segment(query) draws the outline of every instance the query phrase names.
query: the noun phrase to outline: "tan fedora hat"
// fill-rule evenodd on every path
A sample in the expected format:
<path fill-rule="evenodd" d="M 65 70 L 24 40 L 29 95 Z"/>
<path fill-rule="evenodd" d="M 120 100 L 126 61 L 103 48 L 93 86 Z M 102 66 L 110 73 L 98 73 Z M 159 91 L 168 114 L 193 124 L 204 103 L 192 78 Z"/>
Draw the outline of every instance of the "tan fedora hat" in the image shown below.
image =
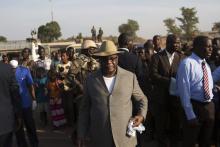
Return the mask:
<path fill-rule="evenodd" d="M 95 48 L 97 48 L 97 46 L 93 40 L 84 40 L 82 44 L 81 49 Z"/>
<path fill-rule="evenodd" d="M 104 41 L 101 45 L 97 52 L 92 55 L 97 56 L 108 56 L 120 53 L 124 53 L 122 52 L 117 50 L 117 48 L 113 42 L 108 40 L 109 41 Z"/>

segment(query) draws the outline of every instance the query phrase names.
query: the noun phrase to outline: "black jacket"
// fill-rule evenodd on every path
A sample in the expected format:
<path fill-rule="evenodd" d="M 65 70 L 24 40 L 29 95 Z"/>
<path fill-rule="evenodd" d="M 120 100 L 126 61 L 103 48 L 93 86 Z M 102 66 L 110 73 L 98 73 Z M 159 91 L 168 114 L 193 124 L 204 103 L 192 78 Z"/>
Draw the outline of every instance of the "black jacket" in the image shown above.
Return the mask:
<path fill-rule="evenodd" d="M 14 129 L 15 117 L 19 116 L 20 117 L 22 109 L 21 108 L 21 99 L 19 95 L 19 88 L 17 82 L 15 78 L 15 75 L 12 69 L 11 65 L 0 62 L 0 114 L 1 118 L 0 125 L 0 135 L 5 134 L 10 132 Z"/>
<path fill-rule="evenodd" d="M 141 76 L 143 68 L 142 70 L 142 61 L 137 57 L 138 56 L 134 54 L 119 48 L 118 50 L 120 51 L 124 51 L 124 53 L 119 54 L 119 56 L 118 65 L 123 68 L 133 73 L 136 73 L 134 74 L 138 77 L 137 78 L 139 82 L 139 77 Z"/>

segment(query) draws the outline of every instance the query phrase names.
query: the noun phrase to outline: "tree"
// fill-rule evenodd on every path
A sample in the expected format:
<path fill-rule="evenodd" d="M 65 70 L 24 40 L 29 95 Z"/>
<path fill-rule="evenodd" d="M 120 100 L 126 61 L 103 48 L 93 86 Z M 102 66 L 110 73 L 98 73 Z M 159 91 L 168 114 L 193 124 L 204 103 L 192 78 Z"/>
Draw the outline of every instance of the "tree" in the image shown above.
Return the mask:
<path fill-rule="evenodd" d="M 177 17 L 177 18 L 181 23 L 180 28 L 183 30 L 184 34 L 183 34 L 186 39 L 187 41 L 188 39 L 188 41 L 192 39 L 193 34 L 196 32 L 198 32 L 198 29 L 196 25 L 199 23 L 199 20 L 197 16 L 196 17 L 197 11 L 196 12 L 195 8 L 187 8 L 183 7 L 180 9 L 182 12 L 182 17 Z"/>
<path fill-rule="evenodd" d="M 176 18 L 180 23 L 180 25 L 178 27 L 175 23 L 175 20 L 169 18 L 164 20 L 165 25 L 168 29 L 168 33 L 172 33 L 180 35 L 182 35 L 183 39 L 187 39 L 185 40 L 190 41 L 193 37 L 193 35 L 197 32 L 198 32 L 197 24 L 199 23 L 199 20 L 197 16 L 196 17 L 197 12 L 195 8 L 188 8 L 182 7 L 181 9 L 180 7 L 182 17 L 176 17 Z"/>
<path fill-rule="evenodd" d="M 164 22 L 166 27 L 167 27 L 167 32 L 170 33 L 178 35 L 181 35 L 182 31 L 179 27 L 176 26 L 175 21 L 175 20 L 171 18 L 168 18 L 163 21 Z"/>
<path fill-rule="evenodd" d="M 77 36 L 76 38 L 79 39 L 83 39 L 82 33 L 80 32 Z"/>
<path fill-rule="evenodd" d="M 219 31 L 220 33 L 220 22 L 215 22 L 212 29 L 214 31 Z"/>
<path fill-rule="evenodd" d="M 43 42 L 51 42 L 57 40 L 60 36 L 61 38 L 62 33 L 61 35 L 61 30 L 59 24 L 55 21 L 51 21 L 53 22 L 46 23 L 46 25 L 41 25 L 38 29 L 38 38 Z"/>
<path fill-rule="evenodd" d="M 118 29 L 119 32 L 122 33 L 127 33 L 132 36 L 135 37 L 136 37 L 136 31 L 140 30 L 139 29 L 139 25 L 138 22 L 134 20 L 128 19 L 128 22 L 125 24 L 121 24 Z"/>
<path fill-rule="evenodd" d="M 3 36 L 0 36 L 0 42 L 7 42 L 7 38 Z"/>
<path fill-rule="evenodd" d="M 79 35 L 76 36 L 76 42 L 78 43 L 82 43 L 83 41 L 83 37 L 81 32 L 77 34 Z"/>

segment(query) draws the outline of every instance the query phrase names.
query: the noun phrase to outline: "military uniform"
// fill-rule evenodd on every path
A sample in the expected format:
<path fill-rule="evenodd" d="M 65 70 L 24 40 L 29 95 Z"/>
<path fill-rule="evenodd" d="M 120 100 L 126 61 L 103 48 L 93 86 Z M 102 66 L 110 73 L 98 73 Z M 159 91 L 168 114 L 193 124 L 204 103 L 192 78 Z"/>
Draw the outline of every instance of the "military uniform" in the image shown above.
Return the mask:
<path fill-rule="evenodd" d="M 78 113 L 78 105 L 82 96 L 83 90 L 83 85 L 86 78 L 91 72 L 95 71 L 99 68 L 99 64 L 95 59 L 91 57 L 87 57 L 86 55 L 82 54 L 78 56 L 73 60 L 68 72 L 64 80 L 63 81 L 64 86 L 63 87 L 66 93 L 65 98 L 68 99 L 67 106 L 64 106 L 68 108 L 68 110 L 66 110 L 69 114 L 67 115 L 72 117 L 70 118 L 69 118 L 71 125 L 73 122 L 73 126 L 76 122 Z"/>
<path fill-rule="evenodd" d="M 99 68 L 99 64 L 95 59 L 91 57 L 86 57 L 88 56 L 82 54 L 72 61 L 72 65 L 70 67 L 69 72 L 68 72 L 66 77 L 64 81 L 65 86 L 63 87 L 67 88 L 64 90 L 70 90 L 75 89 L 77 85 L 83 85 L 86 78 L 88 74 L 89 74 L 94 71 L 95 71 Z M 75 83 L 77 79 L 77 81 L 79 82 Z"/>

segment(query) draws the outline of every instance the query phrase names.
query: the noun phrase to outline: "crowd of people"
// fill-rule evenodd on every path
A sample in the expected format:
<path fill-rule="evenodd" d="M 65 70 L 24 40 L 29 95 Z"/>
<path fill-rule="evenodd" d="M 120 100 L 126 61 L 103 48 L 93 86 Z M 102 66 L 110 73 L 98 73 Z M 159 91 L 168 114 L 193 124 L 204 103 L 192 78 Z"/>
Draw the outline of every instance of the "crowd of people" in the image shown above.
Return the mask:
<path fill-rule="evenodd" d="M 38 47 L 38 59 L 34 61 L 30 57 L 31 52 L 29 48 L 24 48 L 18 58 L 9 59 L 7 55 L 3 55 L 0 65 L 0 114 L 2 120 L 0 124 L 0 147 L 11 147 L 13 134 L 15 134 L 18 147 L 29 147 L 24 134 L 28 135 L 29 143 L 32 147 L 38 147 L 39 143 L 38 137 L 36 131 L 36 123 L 42 126 L 50 126 L 56 130 L 67 126 L 73 129 L 72 137 L 71 138 L 75 146 L 84 147 L 84 146 L 101 147 L 146 147 L 149 142 L 154 141 L 157 147 L 193 147 L 197 144 L 201 147 L 220 146 L 220 120 L 219 101 L 220 87 L 219 83 L 220 77 L 220 38 L 216 38 L 212 39 L 206 36 L 198 36 L 194 38 L 191 45 L 182 45 L 180 37 L 174 34 L 169 34 L 166 39 L 166 47 L 162 48 L 160 35 L 155 35 L 152 40 L 148 40 L 141 46 L 135 47 L 133 43 L 133 39 L 129 34 L 123 33 L 118 37 L 118 47 L 111 41 L 105 41 L 99 46 L 92 40 L 84 40 L 79 53 L 72 45 L 64 49 L 53 52 L 47 57 L 45 48 L 41 46 Z M 146 128 L 143 133 L 139 130 L 142 125 Z M 135 130 L 128 129 L 130 124 Z M 26 127 L 26 134 L 23 128 Z M 34 118 L 33 111 L 36 116 Z"/>

